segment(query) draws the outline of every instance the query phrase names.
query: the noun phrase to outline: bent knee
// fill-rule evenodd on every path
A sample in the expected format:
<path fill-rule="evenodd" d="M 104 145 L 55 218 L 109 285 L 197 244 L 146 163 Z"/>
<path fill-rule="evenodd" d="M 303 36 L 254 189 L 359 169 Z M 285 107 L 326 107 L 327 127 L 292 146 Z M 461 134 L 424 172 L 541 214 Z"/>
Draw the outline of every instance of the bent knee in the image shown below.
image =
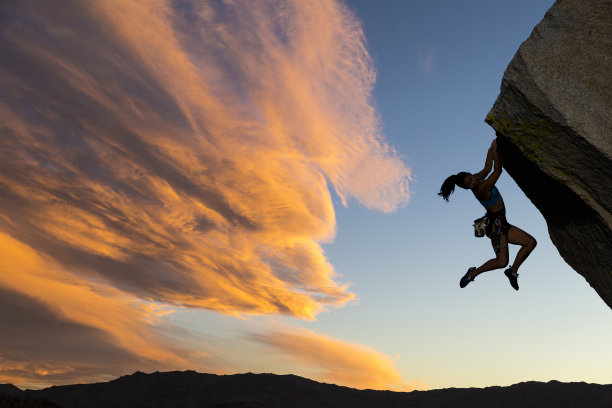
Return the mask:
<path fill-rule="evenodd" d="M 537 245 L 537 240 L 534 238 L 533 238 L 529 241 L 528 246 L 532 251 Z"/>
<path fill-rule="evenodd" d="M 509 258 L 507 257 L 499 257 L 496 259 L 497 263 L 496 265 L 497 269 L 501 268 L 505 268 L 509 263 Z"/>

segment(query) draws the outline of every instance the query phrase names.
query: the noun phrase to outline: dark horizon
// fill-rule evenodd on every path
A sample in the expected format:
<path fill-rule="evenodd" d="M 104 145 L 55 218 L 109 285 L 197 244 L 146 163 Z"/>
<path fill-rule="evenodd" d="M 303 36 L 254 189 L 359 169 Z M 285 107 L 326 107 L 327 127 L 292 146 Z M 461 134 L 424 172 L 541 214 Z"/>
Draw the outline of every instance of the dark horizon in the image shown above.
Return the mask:
<path fill-rule="evenodd" d="M 362 408 L 384 406 L 388 408 L 415 406 L 425 408 L 457 406 L 484 407 L 515 407 L 518 402 L 522 408 L 605 406 L 612 402 L 612 385 L 605 385 L 581 383 L 544 382 L 523 382 L 507 387 L 494 386 L 483 388 L 453 388 L 437 390 L 407 392 L 376 390 L 359 390 L 333 384 L 322 383 L 294 375 L 258 374 L 253 373 L 222 375 L 199 373 L 192 371 L 174 371 L 149 373 L 136 372 L 104 383 L 58 386 L 36 391 L 17 391 L 7 392 L 6 387 L 0 385 L 0 398 L 3 393 L 15 398 L 41 400 L 46 399 L 63 408 L 73 408 L 86 406 L 90 408 L 115 406 L 136 407 L 146 404 L 150 408 L 177 406 L 188 408 L 240 406 L 245 407 L 299 407 L 318 406 Z"/>

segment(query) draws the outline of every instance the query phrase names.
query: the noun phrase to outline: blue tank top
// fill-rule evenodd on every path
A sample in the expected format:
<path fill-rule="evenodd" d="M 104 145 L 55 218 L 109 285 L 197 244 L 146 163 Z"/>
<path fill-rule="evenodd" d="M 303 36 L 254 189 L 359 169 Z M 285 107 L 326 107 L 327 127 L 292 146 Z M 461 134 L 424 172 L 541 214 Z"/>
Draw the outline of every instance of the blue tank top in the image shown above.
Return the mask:
<path fill-rule="evenodd" d="M 501 195 L 499 191 L 496 186 L 494 186 L 491 191 L 491 197 L 487 200 L 480 200 L 480 203 L 484 206 L 485 210 L 489 208 L 498 202 L 501 197 Z"/>

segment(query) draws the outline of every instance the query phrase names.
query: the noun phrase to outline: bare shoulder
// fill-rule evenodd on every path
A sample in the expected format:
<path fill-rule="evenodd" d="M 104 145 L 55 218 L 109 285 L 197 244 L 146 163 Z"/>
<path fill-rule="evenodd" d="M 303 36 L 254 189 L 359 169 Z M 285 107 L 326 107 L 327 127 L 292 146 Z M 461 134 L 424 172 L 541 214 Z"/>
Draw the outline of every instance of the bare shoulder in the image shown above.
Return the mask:
<path fill-rule="evenodd" d="M 480 200 L 484 200 L 488 198 L 490 194 L 491 188 L 487 187 L 486 182 L 485 184 L 484 182 L 479 185 L 473 190 L 474 195 Z"/>

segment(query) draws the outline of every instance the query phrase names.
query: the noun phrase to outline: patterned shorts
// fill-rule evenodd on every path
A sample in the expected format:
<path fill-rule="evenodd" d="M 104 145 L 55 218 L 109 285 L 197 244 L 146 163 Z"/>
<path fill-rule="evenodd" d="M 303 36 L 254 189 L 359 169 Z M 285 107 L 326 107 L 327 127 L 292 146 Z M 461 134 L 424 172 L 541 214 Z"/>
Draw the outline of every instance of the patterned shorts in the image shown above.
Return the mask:
<path fill-rule="evenodd" d="M 501 248 L 501 240 L 502 236 L 507 234 L 512 225 L 507 222 L 505 214 L 505 210 L 495 212 L 487 212 L 485 221 L 486 223 L 486 236 L 490 238 L 494 250 L 496 254 L 498 253 Z"/>

